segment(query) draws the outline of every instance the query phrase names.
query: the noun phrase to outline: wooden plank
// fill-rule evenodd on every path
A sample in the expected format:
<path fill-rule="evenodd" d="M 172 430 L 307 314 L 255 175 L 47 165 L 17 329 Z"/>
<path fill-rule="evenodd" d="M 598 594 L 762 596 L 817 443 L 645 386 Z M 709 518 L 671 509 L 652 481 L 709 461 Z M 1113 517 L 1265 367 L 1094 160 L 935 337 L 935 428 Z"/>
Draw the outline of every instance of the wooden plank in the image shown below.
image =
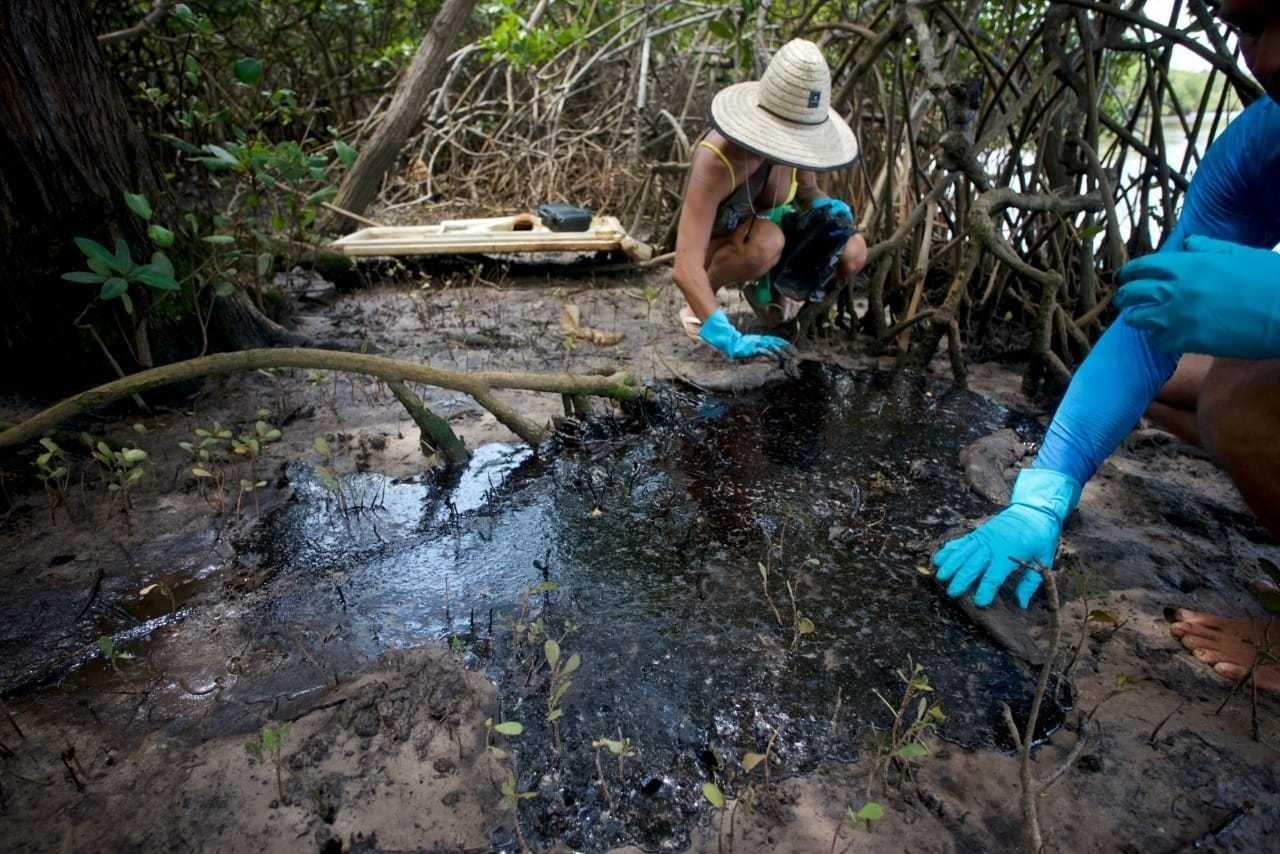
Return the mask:
<path fill-rule="evenodd" d="M 581 232 L 555 232 L 545 227 L 537 217 L 526 214 L 517 216 L 448 220 L 435 225 L 374 227 L 362 229 L 333 242 L 330 248 L 352 257 L 501 253 L 622 251 L 637 261 L 647 259 L 653 253 L 649 247 L 629 237 L 615 217 L 595 217 L 591 229 Z M 517 231 L 517 223 L 525 226 Z"/>

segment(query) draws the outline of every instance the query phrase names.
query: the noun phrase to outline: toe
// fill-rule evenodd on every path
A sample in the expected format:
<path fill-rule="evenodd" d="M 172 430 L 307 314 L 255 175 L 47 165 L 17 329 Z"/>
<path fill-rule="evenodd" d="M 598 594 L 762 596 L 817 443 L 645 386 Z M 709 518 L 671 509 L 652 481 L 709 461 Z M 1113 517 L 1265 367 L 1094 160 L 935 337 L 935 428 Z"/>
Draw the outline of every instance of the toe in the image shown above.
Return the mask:
<path fill-rule="evenodd" d="M 1246 677 L 1248 672 L 1247 668 L 1241 666 L 1230 662 L 1219 662 L 1212 667 L 1216 673 L 1234 682 L 1240 682 Z"/>

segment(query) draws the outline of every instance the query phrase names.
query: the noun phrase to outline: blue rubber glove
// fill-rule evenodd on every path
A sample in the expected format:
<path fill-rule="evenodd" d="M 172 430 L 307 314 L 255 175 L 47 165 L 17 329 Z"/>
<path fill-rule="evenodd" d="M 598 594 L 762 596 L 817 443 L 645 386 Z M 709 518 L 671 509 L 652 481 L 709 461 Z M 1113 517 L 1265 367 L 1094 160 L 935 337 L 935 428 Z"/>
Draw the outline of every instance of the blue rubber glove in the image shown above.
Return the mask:
<path fill-rule="evenodd" d="M 783 339 L 773 336 L 748 334 L 744 335 L 734 328 L 725 315 L 723 311 L 718 309 L 701 324 L 699 338 L 731 359 L 746 359 L 758 356 L 779 356 L 790 348 L 790 344 Z"/>
<path fill-rule="evenodd" d="M 1063 524 L 1079 499 L 1081 487 L 1074 479 L 1055 471 L 1031 468 L 1022 471 L 1017 478 L 1008 507 L 966 536 L 948 542 L 933 557 L 938 582 L 949 583 L 946 593 L 953 598 L 962 596 L 977 582 L 973 602 L 980 607 L 990 606 L 1004 581 L 1022 564 L 1035 562 L 1047 569 L 1053 565 Z M 1025 609 L 1042 582 L 1041 573 L 1028 569 L 1021 574 L 1013 591 L 1019 606 Z"/>
<path fill-rule="evenodd" d="M 1190 352 L 1223 357 L 1258 360 L 1280 356 L 1280 254 L 1266 249 L 1250 248 L 1237 243 L 1200 236 L 1190 236 L 1180 251 L 1169 251 L 1133 260 L 1118 271 L 1117 280 L 1124 285 L 1113 298 L 1116 306 L 1129 309 L 1125 320 L 1130 326 L 1147 331 L 1157 347 L 1170 352 Z"/>
<path fill-rule="evenodd" d="M 833 218 L 844 216 L 852 220 L 853 216 L 851 209 L 847 203 L 839 199 L 828 197 L 821 197 L 811 202 L 809 206 L 810 210 L 818 211 L 826 209 L 830 209 L 829 215 Z"/>

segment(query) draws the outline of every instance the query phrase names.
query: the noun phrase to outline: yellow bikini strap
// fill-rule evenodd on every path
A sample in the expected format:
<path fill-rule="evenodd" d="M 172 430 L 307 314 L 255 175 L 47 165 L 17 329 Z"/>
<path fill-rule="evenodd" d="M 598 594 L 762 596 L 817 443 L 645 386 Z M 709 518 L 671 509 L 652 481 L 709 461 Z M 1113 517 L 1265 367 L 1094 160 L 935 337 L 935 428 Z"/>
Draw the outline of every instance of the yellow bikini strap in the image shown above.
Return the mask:
<path fill-rule="evenodd" d="M 795 198 L 798 187 L 798 171 L 794 166 L 792 170 L 790 186 L 788 196 L 784 204 L 790 204 Z"/>
<path fill-rule="evenodd" d="M 698 141 L 696 147 L 704 148 L 710 151 L 722 162 L 729 172 L 733 187 L 737 186 L 735 171 L 731 163 L 724 153 L 713 143 L 704 139 Z"/>

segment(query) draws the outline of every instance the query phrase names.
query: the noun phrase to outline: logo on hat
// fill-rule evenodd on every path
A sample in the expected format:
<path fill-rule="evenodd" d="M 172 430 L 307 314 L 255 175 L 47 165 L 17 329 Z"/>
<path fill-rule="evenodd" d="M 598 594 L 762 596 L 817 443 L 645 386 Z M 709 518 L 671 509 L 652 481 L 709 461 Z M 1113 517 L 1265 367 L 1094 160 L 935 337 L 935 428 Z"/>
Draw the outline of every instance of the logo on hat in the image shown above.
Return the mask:
<path fill-rule="evenodd" d="M 808 106 L 810 109 L 814 109 L 818 108 L 821 102 L 821 92 L 817 90 L 810 90 L 808 100 Z"/>

